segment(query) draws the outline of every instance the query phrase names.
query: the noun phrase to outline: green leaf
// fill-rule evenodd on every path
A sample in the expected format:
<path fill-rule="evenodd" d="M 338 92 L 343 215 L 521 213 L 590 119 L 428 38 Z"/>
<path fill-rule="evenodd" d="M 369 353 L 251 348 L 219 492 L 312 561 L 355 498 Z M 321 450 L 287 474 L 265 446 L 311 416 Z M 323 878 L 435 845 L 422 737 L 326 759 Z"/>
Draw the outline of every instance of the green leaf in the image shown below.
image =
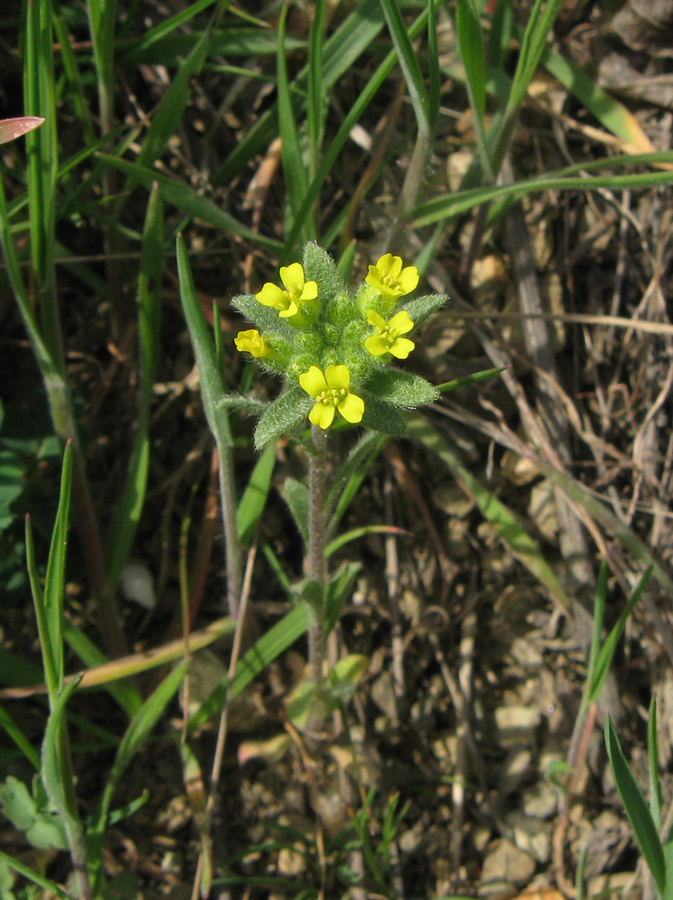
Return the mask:
<path fill-rule="evenodd" d="M 4 728 L 8 735 L 38 772 L 40 765 L 39 755 L 32 745 L 11 717 L 4 707 L 0 706 L 0 726 Z"/>
<path fill-rule="evenodd" d="M 347 292 L 347 287 L 332 256 L 315 242 L 309 242 L 304 246 L 303 257 L 303 264 L 306 280 L 314 280 L 318 283 L 320 290 L 319 298 L 321 303 L 327 303 L 336 296 Z"/>
<path fill-rule="evenodd" d="M 625 758 L 618 738 L 610 719 L 608 718 L 605 730 L 605 739 L 608 756 L 617 788 L 639 847 L 649 868 L 658 890 L 662 895 L 666 885 L 666 868 L 663 850 L 656 828 L 644 797 Z"/>
<path fill-rule="evenodd" d="M 269 491 L 276 458 L 276 450 L 275 445 L 269 445 L 256 464 L 238 507 L 237 514 L 237 525 L 241 544 L 247 544 L 250 540 L 264 510 Z"/>
<path fill-rule="evenodd" d="M 446 294 L 435 294 L 433 295 L 425 295 L 407 302 L 400 304 L 399 309 L 407 311 L 414 324 L 415 329 L 419 328 L 425 321 L 445 304 L 448 298 Z"/>
<path fill-rule="evenodd" d="M 334 474 L 326 506 L 328 510 L 335 509 L 330 518 L 329 534 L 335 534 L 339 522 L 367 476 L 374 462 L 387 442 L 387 438 L 383 435 L 372 432 L 366 432 L 350 450 L 348 456 L 345 461 Z"/>
<path fill-rule="evenodd" d="M 0 786 L 0 800 L 3 814 L 8 818 L 17 830 L 25 832 L 35 820 L 37 814 L 36 803 L 25 784 L 13 776 L 9 776 Z"/>
<path fill-rule="evenodd" d="M 79 685 L 81 678 L 76 677 L 66 685 L 54 700 L 46 727 L 42 745 L 41 762 L 41 779 L 48 798 L 61 819 L 67 833 L 78 832 L 81 828 L 78 812 L 74 803 L 74 788 L 71 775 L 68 771 L 67 754 L 67 739 L 65 732 L 66 704 Z"/>
<path fill-rule="evenodd" d="M 260 450 L 290 431 L 305 420 L 312 406 L 313 401 L 300 387 L 292 387 L 277 398 L 266 410 L 256 427 L 254 434 L 255 446 Z"/>
<path fill-rule="evenodd" d="M 306 545 L 308 545 L 309 537 L 309 494 L 308 487 L 302 482 L 288 476 L 284 483 L 284 496 L 296 524 L 303 538 Z"/>
<path fill-rule="evenodd" d="M 371 376 L 366 383 L 367 391 L 376 395 L 379 399 L 405 409 L 411 409 L 435 401 L 439 395 L 436 389 L 422 377 L 391 369 L 380 369 Z"/>
<path fill-rule="evenodd" d="M 68 893 L 56 883 L 44 877 L 27 865 L 0 851 L 0 861 L 9 868 L 21 875 L 29 881 L 46 891 L 63 900 L 75 900 L 77 899 Z"/>
<path fill-rule="evenodd" d="M 363 426 L 379 433 L 394 436 L 404 436 L 408 434 L 408 429 L 403 417 L 395 406 L 380 399 L 364 389 L 359 389 L 358 393 L 365 402 L 365 409 L 362 422 Z"/>
<path fill-rule="evenodd" d="M 279 317 L 277 310 L 262 305 L 256 300 L 254 295 L 239 295 L 231 299 L 231 304 L 237 309 L 251 322 L 257 326 L 265 335 L 276 333 L 291 341 L 296 333 L 294 329 Z"/>
<path fill-rule="evenodd" d="M 413 47 L 400 11 L 398 0 L 380 0 L 404 77 L 419 128 L 427 135 L 430 131 L 430 125 L 427 94 L 417 55 Z"/>

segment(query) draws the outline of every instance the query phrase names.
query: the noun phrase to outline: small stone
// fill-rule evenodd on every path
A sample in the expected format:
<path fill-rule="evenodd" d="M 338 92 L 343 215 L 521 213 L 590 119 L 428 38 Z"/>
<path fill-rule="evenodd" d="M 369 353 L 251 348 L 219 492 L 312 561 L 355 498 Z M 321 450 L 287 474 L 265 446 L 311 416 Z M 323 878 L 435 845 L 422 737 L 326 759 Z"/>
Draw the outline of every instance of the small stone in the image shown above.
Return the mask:
<path fill-rule="evenodd" d="M 482 869 L 479 891 L 480 896 L 493 895 L 491 888 L 500 883 L 506 882 L 517 887 L 523 887 L 530 881 L 535 870 L 535 863 L 529 854 L 521 850 L 507 838 L 497 841 L 490 853 L 486 856 Z"/>
<path fill-rule="evenodd" d="M 499 793 L 505 795 L 513 793 L 518 789 L 530 768 L 532 757 L 530 750 L 520 748 L 514 748 L 509 753 L 504 763 L 501 771 L 499 787 Z"/>
<path fill-rule="evenodd" d="M 505 746 L 511 746 L 514 742 L 527 744 L 533 741 L 535 732 L 541 721 L 541 712 L 536 708 L 514 705 L 500 707 L 495 710 L 495 717 L 500 736 L 501 743 Z"/>
<path fill-rule="evenodd" d="M 508 834 L 519 849 L 530 855 L 540 864 L 545 864 L 549 861 L 551 850 L 551 838 L 549 826 L 537 819 L 530 818 L 521 810 L 514 810 L 505 816 L 505 825 Z"/>
<path fill-rule="evenodd" d="M 523 809 L 527 816 L 532 818 L 545 820 L 551 818 L 556 814 L 558 805 L 558 794 L 554 787 L 546 782 L 540 782 L 523 792 Z"/>

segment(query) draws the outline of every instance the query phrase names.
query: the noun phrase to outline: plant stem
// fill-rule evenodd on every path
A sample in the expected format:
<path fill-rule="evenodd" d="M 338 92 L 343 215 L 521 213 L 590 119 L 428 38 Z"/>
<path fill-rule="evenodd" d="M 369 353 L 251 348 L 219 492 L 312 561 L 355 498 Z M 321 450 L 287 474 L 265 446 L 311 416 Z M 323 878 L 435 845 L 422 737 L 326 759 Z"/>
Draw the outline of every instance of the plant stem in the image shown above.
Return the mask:
<path fill-rule="evenodd" d="M 309 666 L 312 679 L 317 686 L 322 680 L 324 649 L 323 623 L 324 617 L 324 596 L 327 583 L 327 570 L 325 560 L 326 525 L 325 520 L 325 480 L 327 433 L 316 426 L 312 426 L 313 451 L 309 457 L 309 532 L 308 555 L 308 576 L 320 586 L 319 604 L 311 607 L 308 635 L 309 643 Z"/>

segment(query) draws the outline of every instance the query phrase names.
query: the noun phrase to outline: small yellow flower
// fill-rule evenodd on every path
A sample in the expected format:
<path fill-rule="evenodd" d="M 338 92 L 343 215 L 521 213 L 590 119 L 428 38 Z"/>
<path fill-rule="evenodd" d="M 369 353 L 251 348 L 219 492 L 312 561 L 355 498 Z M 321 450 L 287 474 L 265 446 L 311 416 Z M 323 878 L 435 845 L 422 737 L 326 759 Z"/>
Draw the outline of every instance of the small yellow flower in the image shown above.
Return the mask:
<path fill-rule="evenodd" d="M 376 329 L 377 333 L 365 339 L 365 348 L 374 356 L 381 356 L 388 352 L 398 359 L 406 359 L 415 346 L 414 342 L 401 336 L 411 331 L 414 327 L 414 323 L 406 311 L 402 311 L 393 316 L 387 323 L 377 311 L 369 310 L 367 314 L 367 322 Z"/>
<path fill-rule="evenodd" d="M 305 275 L 301 263 L 293 263 L 279 270 L 284 289 L 270 282 L 265 283 L 262 289 L 255 296 L 257 301 L 263 305 L 278 310 L 281 318 L 290 318 L 297 315 L 301 312 L 299 304 L 314 301 L 318 296 L 318 284 L 314 281 L 305 281 Z"/>
<path fill-rule="evenodd" d="M 387 253 L 380 258 L 374 267 L 370 264 L 368 274 L 365 279 L 366 283 L 379 292 L 382 296 L 393 299 L 409 294 L 417 287 L 419 280 L 419 270 L 414 266 L 403 267 L 403 262 L 401 257 Z"/>
<path fill-rule="evenodd" d="M 352 424 L 358 423 L 362 420 L 364 412 L 364 401 L 356 395 L 349 392 L 350 373 L 346 365 L 331 365 L 326 368 L 324 375 L 317 366 L 311 366 L 308 371 L 299 376 L 299 382 L 302 388 L 316 401 L 309 415 L 310 422 L 324 430 L 330 427 L 335 417 L 335 410 L 338 410 L 342 417 Z"/>
<path fill-rule="evenodd" d="M 234 341 L 236 348 L 241 352 L 249 352 L 254 358 L 262 358 L 270 356 L 272 351 L 267 342 L 256 329 L 247 330 L 239 332 Z"/>

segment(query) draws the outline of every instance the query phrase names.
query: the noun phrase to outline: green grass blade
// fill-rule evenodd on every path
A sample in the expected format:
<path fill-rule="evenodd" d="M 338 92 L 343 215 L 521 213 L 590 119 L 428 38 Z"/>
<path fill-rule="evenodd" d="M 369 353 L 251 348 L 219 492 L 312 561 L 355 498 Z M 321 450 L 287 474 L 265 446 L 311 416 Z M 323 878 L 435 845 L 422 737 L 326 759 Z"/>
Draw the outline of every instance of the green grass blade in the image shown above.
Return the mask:
<path fill-rule="evenodd" d="M 587 705 L 595 700 L 598 695 L 593 692 L 595 681 L 596 668 L 601 648 L 601 643 L 606 597 L 608 568 L 606 562 L 602 559 L 594 602 L 592 638 L 583 695 L 583 702 Z"/>
<path fill-rule="evenodd" d="M 456 11 L 456 30 L 460 55 L 465 69 L 470 105 L 472 109 L 478 149 L 482 170 L 491 184 L 494 180 L 494 174 L 486 145 L 484 118 L 486 102 L 486 64 L 484 46 L 479 16 L 472 0 L 458 0 Z"/>
<path fill-rule="evenodd" d="M 227 412 L 224 408 L 217 408 L 217 401 L 227 393 L 221 371 L 217 364 L 215 350 L 201 306 L 197 296 L 186 249 L 183 238 L 179 235 L 177 243 L 177 257 L 181 300 L 199 370 L 204 410 L 209 425 L 218 445 L 218 450 L 233 447 Z"/>
<path fill-rule="evenodd" d="M 322 53 L 324 38 L 326 15 L 326 0 L 316 0 L 314 5 L 313 18 L 309 38 L 307 117 L 307 124 L 309 151 L 308 178 L 314 179 L 319 165 L 324 126 L 324 114 L 327 97 L 322 90 Z"/>
<path fill-rule="evenodd" d="M 64 450 L 59 501 L 50 547 L 44 589 L 44 602 L 46 622 L 48 630 L 57 689 L 61 688 L 63 681 L 64 667 L 62 625 L 63 621 L 63 601 L 70 507 L 72 472 L 72 448 L 69 443 Z"/>
<path fill-rule="evenodd" d="M 525 531 L 510 510 L 479 483 L 463 465 L 443 437 L 419 414 L 407 414 L 406 419 L 411 434 L 442 459 L 474 498 L 485 518 L 495 526 L 502 539 L 516 558 L 543 584 L 552 597 L 566 607 L 570 606 L 570 601 L 537 544 Z"/>
<path fill-rule="evenodd" d="M 28 161 L 28 192 L 30 211 L 31 259 L 36 279 L 42 338 L 49 348 L 52 361 L 61 372 L 65 372 L 64 355 L 56 292 L 54 242 L 56 183 L 58 164 L 56 124 L 55 81 L 53 59 L 52 9 L 50 0 L 26 4 L 24 73 L 24 102 L 26 115 L 42 117 L 46 120 L 42 127 L 26 135 L 26 150 Z"/>
<path fill-rule="evenodd" d="M 654 148 L 635 116 L 619 101 L 601 88 L 582 71 L 551 48 L 547 48 L 544 52 L 541 61 L 545 68 L 595 116 L 606 129 L 639 152 L 651 152 Z"/>
<path fill-rule="evenodd" d="M 639 847 L 649 868 L 658 890 L 663 895 L 666 883 L 666 871 L 663 848 L 645 799 L 625 758 L 617 735 L 609 717 L 605 729 L 605 739 L 608 756 L 617 788 Z"/>
<path fill-rule="evenodd" d="M 66 620 L 63 627 L 64 640 L 88 670 L 105 665 L 108 661 L 107 657 L 82 631 Z M 131 719 L 142 705 L 142 698 L 138 691 L 126 677 L 107 684 L 107 691 Z"/>
<path fill-rule="evenodd" d="M 471 384 L 477 384 L 496 376 L 502 372 L 505 368 L 498 367 L 459 378 L 436 386 L 439 393 L 449 392 Z"/>
<path fill-rule="evenodd" d="M 647 188 L 667 184 L 673 180 L 673 172 L 654 172 L 642 174 L 575 177 L 563 174 L 565 170 L 559 170 L 546 175 L 508 185 L 472 189 L 442 196 L 419 205 L 413 213 L 413 226 L 419 227 L 455 217 L 470 210 L 475 206 L 507 197 L 512 203 L 531 193 L 546 190 L 581 190 L 586 191 L 604 187 L 614 190 Z M 600 161 L 602 167 L 617 167 L 621 165 L 636 165 L 638 157 L 616 158 Z M 652 164 L 668 164 L 673 162 L 673 154 L 667 152 L 648 156 Z M 598 166 L 590 163 L 583 167 L 587 171 Z"/>
<path fill-rule="evenodd" d="M 262 454 L 256 464 L 239 504 L 237 512 L 237 524 L 240 543 L 245 546 L 250 541 L 264 510 L 268 496 L 276 460 L 276 447 L 275 443 L 268 446 Z"/>
<path fill-rule="evenodd" d="M 206 198 L 200 196 L 190 187 L 164 175 L 160 175 L 154 170 L 108 155 L 101 154 L 100 158 L 131 177 L 137 182 L 142 184 L 150 191 L 156 182 L 163 199 L 193 218 L 197 218 L 219 230 L 231 233 L 265 247 L 278 254 L 283 250 L 283 244 L 255 233 L 240 223 L 214 203 Z"/>
<path fill-rule="evenodd" d="M 106 572 L 111 590 L 116 585 L 126 562 L 133 542 L 145 499 L 150 453 L 149 418 L 160 343 L 161 299 L 163 260 L 163 212 L 159 189 L 155 186 L 151 192 L 146 214 L 141 255 L 138 294 L 141 369 L 140 378 L 140 403 L 136 441 L 127 476 L 115 514 L 108 541 Z"/>
<path fill-rule="evenodd" d="M 182 64 L 153 117 L 149 128 L 142 141 L 142 147 L 137 159 L 137 165 L 150 168 L 163 152 L 170 138 L 177 131 L 184 112 L 191 98 L 192 92 L 192 81 L 200 72 L 208 55 L 210 46 L 210 29 L 205 29 L 187 58 Z"/>
<path fill-rule="evenodd" d="M 102 834 L 106 827 L 113 795 L 126 768 L 135 754 L 147 740 L 180 686 L 188 669 L 189 663 L 186 659 L 171 671 L 143 704 L 131 721 L 120 743 L 93 823 L 92 830 L 93 834 Z"/>
<path fill-rule="evenodd" d="M 653 696 L 650 703 L 647 733 L 648 755 L 650 809 L 656 830 L 660 832 L 661 824 L 662 795 L 659 774 L 659 761 L 657 739 L 657 709 L 656 700 Z"/>
<path fill-rule="evenodd" d="M 238 663 L 231 687 L 230 697 L 234 699 L 259 674 L 286 649 L 308 630 L 309 610 L 304 603 L 294 609 L 262 636 Z M 220 712 L 227 695 L 227 681 L 225 677 L 189 720 L 189 732 L 202 726 Z"/>
<path fill-rule="evenodd" d="M 70 88 L 70 96 L 77 119 L 79 123 L 84 144 L 88 147 L 95 142 L 96 137 L 90 112 L 84 92 L 81 75 L 78 66 L 77 58 L 71 46 L 70 34 L 58 0 L 52 0 L 53 14 L 53 25 L 60 48 L 60 57 L 66 79 Z"/>
<path fill-rule="evenodd" d="M 508 111 L 518 109 L 526 94 L 528 87 L 534 76 L 547 44 L 547 40 L 563 0 L 536 0 L 534 7 L 530 14 L 522 40 L 516 68 L 512 83 L 508 104 Z"/>
<path fill-rule="evenodd" d="M 38 772 L 40 769 L 40 755 L 34 748 L 10 715 L 1 705 L 0 707 L 0 725 L 19 749 Z"/>
<path fill-rule="evenodd" d="M 608 674 L 617 645 L 626 625 L 627 620 L 643 593 L 653 570 L 650 566 L 641 578 L 632 595 L 610 632 L 598 655 L 589 692 L 589 702 L 595 702 Z"/>
<path fill-rule="evenodd" d="M 63 745 L 68 741 L 65 735 L 66 719 L 66 704 L 79 685 L 79 679 L 75 679 L 66 685 L 54 702 L 45 730 L 41 756 L 41 779 L 47 795 L 61 818 L 67 834 L 70 834 L 71 829 L 81 827 L 75 801 L 72 780 L 72 773 L 68 773 L 66 758 L 68 754 Z"/>
<path fill-rule="evenodd" d="M 322 87 L 324 93 L 328 94 L 338 79 L 348 71 L 379 33 L 384 23 L 380 0 L 363 0 L 324 44 L 323 51 Z M 211 179 L 212 186 L 218 187 L 229 183 L 240 170 L 268 147 L 278 133 L 278 107 L 274 106 L 249 131 Z M 294 82 L 294 89 L 291 93 L 293 103 L 298 103 L 294 116 L 302 112 L 307 85 L 307 68 L 299 73 Z"/>
<path fill-rule="evenodd" d="M 402 17 L 397 0 L 380 0 L 382 5 L 386 20 L 410 97 L 419 129 L 426 134 L 430 134 L 430 122 L 428 98 L 418 60 Z"/>
<path fill-rule="evenodd" d="M 303 161 L 295 113 L 290 94 L 284 43 L 286 20 L 289 7 L 286 3 L 282 10 L 278 26 L 279 40 L 279 50 L 277 58 L 278 102 L 279 127 L 282 144 L 281 148 L 283 171 L 286 193 L 286 230 L 290 230 L 296 222 L 303 243 L 316 238 L 315 225 L 310 214 L 306 215 L 302 222 L 297 218 L 308 187 L 306 168 Z M 315 61 L 313 65 L 319 65 L 319 61 Z"/>
<path fill-rule="evenodd" d="M 0 860 L 12 870 L 16 872 L 30 882 L 38 886 L 48 893 L 52 893 L 61 900 L 77 900 L 77 898 L 67 892 L 59 885 L 37 872 L 27 865 L 0 851 Z"/>
<path fill-rule="evenodd" d="M 498 0 L 491 22 L 488 50 L 488 57 L 491 70 L 503 70 L 509 53 L 513 29 L 513 9 L 511 0 Z"/>

